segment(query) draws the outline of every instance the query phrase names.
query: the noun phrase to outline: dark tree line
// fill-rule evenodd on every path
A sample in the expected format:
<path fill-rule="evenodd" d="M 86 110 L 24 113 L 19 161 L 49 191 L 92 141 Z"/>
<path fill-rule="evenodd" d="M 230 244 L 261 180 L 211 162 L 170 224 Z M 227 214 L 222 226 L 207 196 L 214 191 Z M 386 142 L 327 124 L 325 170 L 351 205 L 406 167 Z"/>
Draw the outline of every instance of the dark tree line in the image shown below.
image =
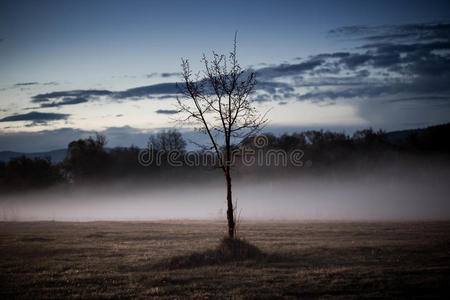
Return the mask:
<path fill-rule="evenodd" d="M 196 153 L 200 160 L 210 162 L 195 167 L 183 160 L 186 158 L 182 155 L 177 158 L 183 166 L 178 168 L 167 163 L 167 154 L 174 149 L 182 154 L 186 152 L 186 143 L 179 132 L 172 130 L 159 133 L 148 138 L 152 146 L 151 156 L 161 152 L 161 165 L 155 164 L 156 159 L 148 166 L 142 166 L 137 159 L 141 150 L 135 146 L 106 149 L 107 139 L 100 135 L 70 142 L 65 160 L 54 165 L 49 158 L 28 158 L 24 156 L 12 158 L 7 162 L 0 162 L 0 188 L 2 192 L 17 191 L 50 187 L 59 184 L 69 184 L 73 185 L 122 179 L 126 177 L 150 180 L 174 179 L 178 180 L 197 179 L 203 176 L 209 178 L 216 172 L 210 172 L 217 167 L 204 150 Z M 406 155 L 417 155 L 426 158 L 439 154 L 448 160 L 450 152 L 449 140 L 450 124 L 447 124 L 410 132 L 403 135 L 399 133 L 393 134 L 367 129 L 355 132 L 352 136 L 328 131 L 308 131 L 278 136 L 265 133 L 268 143 L 261 149 L 254 145 L 253 137 L 247 137 L 240 146 L 235 145 L 231 148 L 236 151 L 243 147 L 266 151 L 277 149 L 283 150 L 287 153 L 295 149 L 300 149 L 305 153 L 301 161 L 313 163 L 300 168 L 288 165 L 276 167 L 272 165 L 248 167 L 239 162 L 241 158 L 237 155 L 236 177 L 250 175 L 255 176 L 268 176 L 273 172 L 294 172 L 306 174 L 317 173 L 322 174 L 343 168 L 368 171 L 378 166 L 381 161 L 396 162 L 393 160 Z M 227 151 L 222 148 L 218 151 Z"/>
<path fill-rule="evenodd" d="M 10 159 L 8 163 L 0 162 L 0 188 L 4 191 L 48 187 L 55 184 L 63 182 L 64 180 L 60 172 L 60 165 L 52 165 L 50 158 L 28 158 L 24 156 L 21 156 Z"/>

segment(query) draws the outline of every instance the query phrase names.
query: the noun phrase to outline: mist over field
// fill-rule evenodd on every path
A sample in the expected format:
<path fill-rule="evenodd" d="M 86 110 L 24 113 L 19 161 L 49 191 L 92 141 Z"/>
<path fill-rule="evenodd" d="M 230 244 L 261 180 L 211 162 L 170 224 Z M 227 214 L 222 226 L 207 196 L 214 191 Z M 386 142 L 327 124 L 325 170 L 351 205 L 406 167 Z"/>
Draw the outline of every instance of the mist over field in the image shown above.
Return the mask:
<path fill-rule="evenodd" d="M 241 220 L 433 220 L 444 220 L 450 218 L 449 185 L 450 167 L 447 161 L 418 159 L 405 166 L 384 164 L 369 174 L 334 171 L 334 174 L 314 174 L 313 170 L 304 169 L 302 175 L 294 174 L 288 176 L 275 173 L 263 178 L 241 175 L 233 182 L 233 195 L 238 207 Z M 188 182 L 178 178 L 161 181 L 153 178 L 136 180 L 126 179 L 100 183 L 96 185 L 58 186 L 49 189 L 3 196 L 0 204 L 3 220 L 18 221 L 44 220 L 67 221 L 120 220 L 203 219 L 224 220 L 226 207 L 223 177 L 219 170 L 209 170 L 207 179 L 202 178 L 194 179 Z"/>

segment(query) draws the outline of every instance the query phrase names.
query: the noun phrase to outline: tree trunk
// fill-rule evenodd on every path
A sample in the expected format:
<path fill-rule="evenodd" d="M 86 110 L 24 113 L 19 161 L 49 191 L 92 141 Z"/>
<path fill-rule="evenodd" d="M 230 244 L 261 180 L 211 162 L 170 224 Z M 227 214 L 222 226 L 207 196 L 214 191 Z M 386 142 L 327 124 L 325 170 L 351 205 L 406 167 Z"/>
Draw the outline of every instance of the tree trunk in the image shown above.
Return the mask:
<path fill-rule="evenodd" d="M 225 173 L 226 178 L 227 190 L 227 211 L 228 231 L 229 237 L 230 239 L 234 239 L 235 235 L 235 225 L 234 214 L 232 198 L 231 181 L 230 168 L 228 167 Z"/>

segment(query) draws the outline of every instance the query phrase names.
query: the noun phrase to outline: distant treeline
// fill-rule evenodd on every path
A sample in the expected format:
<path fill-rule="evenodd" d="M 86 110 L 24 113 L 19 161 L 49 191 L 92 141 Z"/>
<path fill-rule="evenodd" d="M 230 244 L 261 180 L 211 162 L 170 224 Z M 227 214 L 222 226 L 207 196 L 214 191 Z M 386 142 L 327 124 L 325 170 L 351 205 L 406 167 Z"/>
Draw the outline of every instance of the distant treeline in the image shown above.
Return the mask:
<path fill-rule="evenodd" d="M 238 177 L 253 176 L 267 176 L 280 175 L 295 172 L 299 174 L 324 174 L 338 170 L 369 171 L 381 164 L 392 163 L 405 157 L 412 156 L 425 158 L 439 156 L 449 162 L 450 146 L 450 123 L 412 131 L 392 133 L 367 129 L 355 132 L 352 136 L 328 131 L 308 131 L 278 136 L 267 133 L 260 144 L 255 143 L 253 137 L 245 139 L 240 145 L 235 145 L 235 162 L 234 175 Z M 104 182 L 110 180 L 134 179 L 157 180 L 171 179 L 180 180 L 196 180 L 213 176 L 221 176 L 221 172 L 213 171 L 219 164 L 210 151 L 186 152 L 186 143 L 179 132 L 175 130 L 169 130 L 150 136 L 149 143 L 153 147 L 143 155 L 142 150 L 134 146 L 106 149 L 107 138 L 101 135 L 69 142 L 66 158 L 62 162 L 53 164 L 49 158 L 29 158 L 22 156 L 10 159 L 7 163 L 0 161 L 0 187 L 2 192 L 11 192 L 48 187 L 60 184 L 74 185 L 88 183 Z M 263 164 L 254 163 L 249 166 L 242 149 L 253 150 L 253 156 L 264 155 Z M 290 154 L 296 151 L 297 156 L 294 163 Z M 175 150 L 180 155 L 169 155 Z M 137 160 L 141 153 L 141 163 Z M 282 163 L 285 157 L 288 164 Z M 141 164 L 144 157 L 146 165 Z"/>

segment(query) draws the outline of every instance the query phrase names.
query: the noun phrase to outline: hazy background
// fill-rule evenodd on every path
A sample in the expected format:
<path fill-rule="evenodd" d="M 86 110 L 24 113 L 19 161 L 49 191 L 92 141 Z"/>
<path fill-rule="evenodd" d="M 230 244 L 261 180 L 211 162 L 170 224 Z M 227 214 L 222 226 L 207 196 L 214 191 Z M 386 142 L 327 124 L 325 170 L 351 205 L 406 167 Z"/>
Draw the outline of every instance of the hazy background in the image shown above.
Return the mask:
<path fill-rule="evenodd" d="M 233 196 L 237 204 L 241 220 L 260 219 L 327 220 L 434 220 L 450 218 L 449 185 L 450 168 L 448 160 L 435 160 L 427 163 L 425 170 L 423 160 L 412 161 L 407 165 L 384 165 L 369 174 L 361 172 L 350 174 L 340 171 L 334 175 L 310 175 L 306 169 L 303 175 L 285 176 L 275 175 L 264 178 L 239 176 L 233 183 Z M 177 180 L 160 182 L 151 180 L 138 182 L 133 180 L 72 187 L 56 187 L 46 190 L 24 194 L 4 195 L 0 201 L 1 219 L 13 221 L 38 220 L 73 221 L 116 220 L 200 219 L 214 219 L 225 220 L 226 203 L 225 183 L 219 170 L 211 170 L 207 179 L 203 178 L 186 182 Z"/>

